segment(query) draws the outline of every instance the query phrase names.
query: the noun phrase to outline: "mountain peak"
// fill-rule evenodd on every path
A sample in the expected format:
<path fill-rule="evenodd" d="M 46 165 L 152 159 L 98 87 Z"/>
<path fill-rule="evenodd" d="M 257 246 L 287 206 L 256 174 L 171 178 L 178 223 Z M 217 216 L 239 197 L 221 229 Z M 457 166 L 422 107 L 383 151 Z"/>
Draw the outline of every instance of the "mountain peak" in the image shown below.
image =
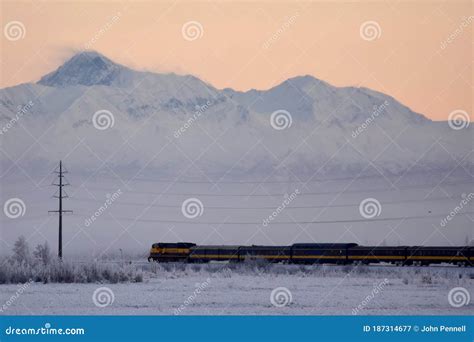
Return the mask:
<path fill-rule="evenodd" d="M 91 50 L 89 51 L 83 51 L 76 54 L 72 57 L 70 59 L 68 62 L 89 61 L 96 59 L 108 64 L 116 64 L 108 58 L 96 51 Z"/>
<path fill-rule="evenodd" d="M 295 76 L 290 78 L 281 83 L 284 84 L 292 84 L 299 87 L 314 86 L 317 84 L 322 85 L 320 86 L 332 87 L 332 85 L 326 82 L 311 75 L 307 75 Z"/>
<path fill-rule="evenodd" d="M 56 70 L 42 77 L 38 83 L 42 85 L 56 87 L 80 85 L 90 86 L 93 85 L 110 85 L 121 70 L 126 68 L 119 65 L 97 52 L 93 51 L 85 51 L 75 55 Z"/>

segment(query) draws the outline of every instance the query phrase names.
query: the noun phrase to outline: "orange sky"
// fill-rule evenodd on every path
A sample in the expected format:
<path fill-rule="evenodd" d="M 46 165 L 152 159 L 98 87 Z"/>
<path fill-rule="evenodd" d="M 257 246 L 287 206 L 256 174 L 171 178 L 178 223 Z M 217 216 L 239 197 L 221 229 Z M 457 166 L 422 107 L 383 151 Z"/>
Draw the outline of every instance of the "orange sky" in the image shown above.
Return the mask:
<path fill-rule="evenodd" d="M 229 87 L 240 90 L 269 88 L 292 76 L 309 74 L 338 86 L 359 85 L 378 90 L 393 96 L 416 111 L 436 120 L 446 119 L 451 111 L 458 109 L 466 110 L 472 121 L 473 65 L 472 2 L 455 0 L 443 2 L 421 0 L 417 1 L 331 1 L 307 2 L 285 1 L 209 1 L 205 2 L 185 1 L 172 2 L 168 1 L 1 1 L 2 32 L 10 21 L 20 21 L 25 27 L 24 39 L 8 40 L 4 31 L 1 40 L 1 88 L 36 80 L 46 73 L 56 68 L 76 51 L 89 47 L 102 53 L 115 61 L 134 68 L 162 72 L 191 73 L 219 88 Z M 202 36 L 192 41 L 183 38 L 182 27 L 188 21 L 196 21 L 202 25 Z M 380 27 L 380 36 L 373 40 L 362 40 L 360 26 L 367 21 L 375 21 Z"/>

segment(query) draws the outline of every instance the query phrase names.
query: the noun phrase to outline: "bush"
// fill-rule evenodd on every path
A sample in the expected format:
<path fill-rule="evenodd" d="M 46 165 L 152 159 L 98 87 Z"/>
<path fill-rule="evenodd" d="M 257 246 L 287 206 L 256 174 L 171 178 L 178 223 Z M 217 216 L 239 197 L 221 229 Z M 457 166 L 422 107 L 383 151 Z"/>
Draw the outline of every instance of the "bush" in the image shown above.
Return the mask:
<path fill-rule="evenodd" d="M 107 283 L 130 282 L 143 282 L 143 276 L 141 271 L 137 271 L 132 265 L 123 266 L 119 264 L 111 263 L 106 264 L 93 262 L 78 263 L 64 262 L 57 260 L 50 261 L 46 266 L 43 262 L 31 263 L 20 262 L 15 259 L 11 259 L 0 263 L 0 284 L 13 283 L 24 283 L 31 280 L 36 282 L 51 283 L 83 283 L 102 282 Z"/>
<path fill-rule="evenodd" d="M 427 275 L 423 275 L 421 279 L 421 282 L 424 284 L 432 284 L 432 280 L 431 276 Z"/>
<path fill-rule="evenodd" d="M 42 245 L 40 244 L 36 246 L 36 248 L 33 254 L 36 260 L 40 261 L 41 262 L 45 265 L 49 264 L 51 261 L 51 254 L 49 246 L 47 242 L 46 242 Z"/>
<path fill-rule="evenodd" d="M 13 259 L 19 263 L 29 263 L 31 260 L 29 247 L 25 237 L 21 236 L 15 241 L 13 249 Z"/>

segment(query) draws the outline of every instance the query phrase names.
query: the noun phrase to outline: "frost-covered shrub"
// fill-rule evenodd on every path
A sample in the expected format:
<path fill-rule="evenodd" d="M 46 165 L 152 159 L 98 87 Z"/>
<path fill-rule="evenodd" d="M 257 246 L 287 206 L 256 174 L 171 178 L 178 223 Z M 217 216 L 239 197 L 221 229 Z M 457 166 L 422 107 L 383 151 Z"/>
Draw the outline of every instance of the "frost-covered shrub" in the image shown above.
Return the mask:
<path fill-rule="evenodd" d="M 0 262 L 0 284 L 9 283 L 23 283 L 32 280 L 36 282 L 51 283 L 83 283 L 102 282 L 107 283 L 130 282 L 143 282 L 143 273 L 131 265 L 124 266 L 119 264 L 111 263 L 98 263 L 94 262 L 74 263 L 66 261 L 62 262 L 58 260 L 51 261 L 46 266 L 43 262 L 29 263 L 19 262 L 15 259 L 11 259 Z"/>
<path fill-rule="evenodd" d="M 184 271 L 187 267 L 187 265 L 183 263 L 163 263 L 162 266 L 163 269 L 168 272 Z"/>
<path fill-rule="evenodd" d="M 192 264 L 190 267 L 192 271 L 196 272 L 200 272 L 202 267 L 200 264 Z"/>
<path fill-rule="evenodd" d="M 432 280 L 431 276 L 427 275 L 423 275 L 421 279 L 421 282 L 424 284 L 432 284 Z"/>
<path fill-rule="evenodd" d="M 47 242 L 43 243 L 45 244 L 40 244 L 36 246 L 35 250 L 33 253 L 33 255 L 37 261 L 41 262 L 45 265 L 49 264 L 50 263 L 52 259 L 50 250 L 49 246 Z"/>
<path fill-rule="evenodd" d="M 22 235 L 15 241 L 13 249 L 13 254 L 12 258 L 19 263 L 29 263 L 31 260 L 30 251 L 29 246 L 25 237 Z"/>

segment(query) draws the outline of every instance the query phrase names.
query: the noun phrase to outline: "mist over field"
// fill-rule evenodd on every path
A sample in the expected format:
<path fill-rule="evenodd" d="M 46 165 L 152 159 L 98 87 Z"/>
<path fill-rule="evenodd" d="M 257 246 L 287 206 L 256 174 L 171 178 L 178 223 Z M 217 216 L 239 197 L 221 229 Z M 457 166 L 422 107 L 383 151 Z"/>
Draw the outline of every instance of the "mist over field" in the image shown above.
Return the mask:
<path fill-rule="evenodd" d="M 207 184 L 156 182 L 115 178 L 114 175 L 89 177 L 75 174 L 72 169 L 66 178 L 73 184 L 65 189 L 70 197 L 64 200 L 64 209 L 74 209 L 74 214 L 64 216 L 64 257 L 110 254 L 119 255 L 121 249 L 129 253 L 141 254 L 145 257 L 152 243 L 187 241 L 203 244 L 235 244 L 288 245 L 298 242 L 354 242 L 365 245 L 464 245 L 472 241 L 472 203 L 465 206 L 448 222 L 442 221 L 462 202 L 470 183 L 466 178 L 450 178 L 436 187 L 431 187 L 436 182 L 421 176 L 397 183 L 398 189 L 388 189 L 387 180 L 373 177 L 355 182 L 351 180 L 332 182 L 301 184 L 270 184 L 263 186 L 255 184 Z M 32 245 L 48 240 L 56 250 L 57 230 L 57 216 L 46 212 L 57 209 L 57 199 L 51 198 L 56 188 L 47 185 L 55 176 L 47 175 L 42 187 L 36 188 L 24 182 L 14 182 L 2 187 L 3 200 L 13 197 L 23 198 L 26 208 L 25 215 L 16 219 L 3 218 L 2 223 L 3 252 L 10 252 L 14 240 L 20 235 L 28 236 Z M 381 212 L 376 221 L 364 220 L 359 211 L 359 205 L 365 198 L 375 198 L 381 203 Z M 203 204 L 203 214 L 193 220 L 182 215 L 182 203 L 190 197 L 198 198 Z M 284 200 L 293 193 L 295 198 L 286 205 Z M 270 221 L 269 217 L 280 208 L 285 208 Z"/>

